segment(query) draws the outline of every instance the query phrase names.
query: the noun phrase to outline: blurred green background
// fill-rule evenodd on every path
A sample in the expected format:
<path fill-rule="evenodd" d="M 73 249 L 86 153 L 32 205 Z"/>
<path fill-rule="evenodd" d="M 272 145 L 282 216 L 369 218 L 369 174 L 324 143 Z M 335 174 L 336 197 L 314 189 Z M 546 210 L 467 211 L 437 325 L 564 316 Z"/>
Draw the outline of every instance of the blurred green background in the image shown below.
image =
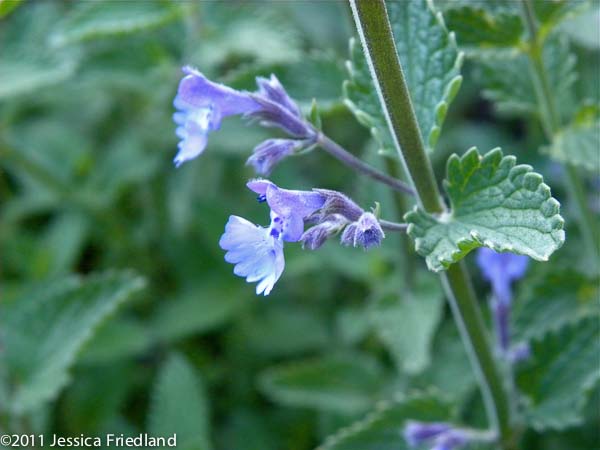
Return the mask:
<path fill-rule="evenodd" d="M 306 113 L 316 98 L 326 132 L 356 154 L 385 170 L 391 165 L 342 102 L 341 94 L 353 25 L 346 2 L 203 2 L 133 1 L 89 2 L 0 1 L 0 125 L 0 294 L 6 311 L 1 326 L 21 329 L 0 339 L 0 349 L 19 370 L 0 367 L 0 430 L 65 435 L 150 432 L 179 435 L 180 449 L 308 450 L 394 393 L 421 388 L 436 388 L 457 405 L 462 418 L 476 424 L 484 422 L 474 380 L 436 278 L 399 236 L 389 235 L 381 248 L 367 253 L 330 242 L 316 252 L 303 252 L 298 245 L 286 245 L 286 271 L 268 298 L 254 296 L 254 287 L 234 275 L 217 243 L 230 213 L 266 225 L 267 210 L 244 185 L 255 174 L 243 164 L 254 146 L 277 132 L 245 124 L 241 118 L 227 119 L 202 156 L 176 170 L 171 162 L 176 152 L 172 103 L 183 65 L 193 65 L 212 79 L 240 88 L 254 89 L 254 76 L 275 73 Z M 560 167 L 534 151 L 544 140 L 536 121 L 499 114 L 480 94 L 486 80 L 478 67 L 467 60 L 462 88 L 449 113 L 433 163 L 441 180 L 447 155 L 476 145 L 483 151 L 499 146 L 544 174 L 557 199 L 567 199 Z M 580 301 L 559 314 L 575 314 L 595 301 L 597 286 L 584 259 L 578 257 L 582 248 L 569 203 L 562 208 L 567 221 L 567 243 L 548 265 L 532 263 L 519 299 L 555 298 L 558 305 L 575 291 Z M 366 209 L 379 200 L 384 217 L 399 221 L 402 205 L 386 190 L 353 173 L 323 153 L 317 151 L 287 160 L 270 177 L 281 186 L 296 189 L 324 188 L 343 190 Z M 598 415 L 592 400 L 581 429 L 528 437 L 532 449 L 591 449 Z M 597 97 L 598 48 L 574 40 L 579 76 L 576 87 Z M 490 293 L 472 265 L 481 300 Z M 29 305 L 29 312 L 8 313 L 20 300 Z M 590 185 L 590 198 L 598 210 L 597 181 Z M 82 307 L 71 302 L 86 289 Z"/>

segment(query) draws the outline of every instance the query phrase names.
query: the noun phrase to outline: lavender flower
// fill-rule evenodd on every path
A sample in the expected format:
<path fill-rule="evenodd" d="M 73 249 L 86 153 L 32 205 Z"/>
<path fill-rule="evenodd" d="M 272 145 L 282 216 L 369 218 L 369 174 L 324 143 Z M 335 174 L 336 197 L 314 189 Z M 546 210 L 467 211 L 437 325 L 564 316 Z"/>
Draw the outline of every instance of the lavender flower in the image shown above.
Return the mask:
<path fill-rule="evenodd" d="M 404 429 L 403 435 L 405 439 L 410 446 L 416 446 L 428 441 L 446 432 L 451 429 L 451 425 L 447 423 L 437 422 L 426 423 L 414 421 L 408 421 Z"/>
<path fill-rule="evenodd" d="M 235 265 L 234 272 L 237 276 L 245 277 L 247 282 L 258 282 L 256 289 L 257 294 L 268 295 L 282 274 L 285 264 L 283 252 L 284 241 L 294 242 L 300 240 L 304 230 L 304 219 L 322 206 L 325 200 L 322 195 L 315 192 L 281 189 L 268 180 L 259 179 L 250 181 L 247 185 L 250 189 L 259 194 L 258 201 L 266 201 L 271 209 L 270 215 L 271 221 L 269 228 L 258 226 L 238 216 L 230 216 L 219 244 L 222 249 L 226 250 L 225 260 Z"/>
<path fill-rule="evenodd" d="M 470 430 L 455 427 L 450 424 L 441 422 L 429 422 L 431 423 L 412 421 L 408 421 L 403 433 L 405 439 L 410 446 L 415 447 L 424 444 L 432 444 L 431 450 L 452 450 L 463 446 L 471 441 L 479 440 L 480 441 L 489 441 L 490 436 Z"/>
<path fill-rule="evenodd" d="M 509 318 L 512 299 L 511 283 L 523 277 L 528 265 L 529 259 L 525 256 L 508 253 L 499 253 L 487 248 L 482 248 L 478 250 L 477 258 L 477 262 L 482 271 L 484 277 L 492 283 L 493 297 L 491 305 L 494 318 L 495 325 L 499 350 L 505 356 L 509 356 L 510 340 Z"/>
<path fill-rule="evenodd" d="M 342 235 L 341 242 L 344 245 L 357 247 L 361 246 L 366 250 L 380 245 L 382 240 L 385 236 L 380 224 L 375 215 L 369 212 L 364 212 L 355 223 L 354 222 L 347 226 Z"/>
<path fill-rule="evenodd" d="M 207 143 L 207 137 L 210 132 L 219 129 L 223 118 L 231 115 L 244 114 L 250 114 L 262 108 L 248 93 L 240 92 L 223 85 L 209 81 L 203 74 L 190 67 L 184 67 L 183 71 L 186 75 L 181 81 L 174 101 L 174 105 L 178 111 L 172 116 L 177 125 L 176 134 L 181 140 L 178 145 L 179 151 L 174 160 L 177 167 L 186 161 L 195 158 L 203 152 Z"/>
<path fill-rule="evenodd" d="M 252 165 L 257 173 L 263 175 L 269 175 L 276 164 L 286 157 L 292 154 L 303 147 L 303 141 L 284 139 L 270 139 L 263 142 L 254 148 L 253 155 L 249 157 L 246 163 L 248 165 Z"/>
<path fill-rule="evenodd" d="M 219 242 L 220 247 L 226 251 L 225 260 L 230 263 L 235 264 L 234 273 L 239 276 L 245 277 L 247 282 L 258 282 L 256 289 L 257 296 L 261 294 L 268 295 L 283 272 L 285 264 L 283 252 L 283 243 L 277 230 L 279 223 L 274 218 L 269 228 L 260 227 L 238 216 L 230 216 L 223 235 Z"/>
<path fill-rule="evenodd" d="M 316 132 L 303 118 L 298 107 L 287 94 L 281 84 L 273 74 L 270 79 L 257 78 L 258 91 L 254 93 L 238 91 L 224 85 L 210 81 L 201 72 L 189 67 L 184 67 L 182 71 L 186 74 L 180 83 L 174 103 L 177 112 L 172 116 L 177 125 L 176 134 L 181 140 L 178 145 L 179 151 L 174 160 L 176 166 L 196 157 L 204 151 L 209 133 L 220 128 L 221 121 L 224 117 L 241 114 L 245 116 L 258 119 L 262 125 L 279 127 L 292 136 L 313 142 L 316 137 Z"/>
<path fill-rule="evenodd" d="M 264 200 L 278 217 L 282 219 L 281 232 L 283 240 L 290 242 L 295 242 L 300 240 L 304 230 L 304 220 L 324 205 L 325 201 L 325 197 L 320 193 L 313 191 L 309 191 L 289 190 L 280 188 L 270 181 L 265 179 L 256 179 L 247 183 L 248 188 L 260 195 L 258 200 Z"/>

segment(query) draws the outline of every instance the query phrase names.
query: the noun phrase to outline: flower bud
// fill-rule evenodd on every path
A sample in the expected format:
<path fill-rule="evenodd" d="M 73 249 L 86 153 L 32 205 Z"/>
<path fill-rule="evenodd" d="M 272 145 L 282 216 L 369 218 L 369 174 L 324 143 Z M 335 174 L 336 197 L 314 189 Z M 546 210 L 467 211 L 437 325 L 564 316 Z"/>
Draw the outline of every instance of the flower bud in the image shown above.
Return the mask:
<path fill-rule="evenodd" d="M 301 141 L 286 139 L 268 139 L 254 148 L 253 153 L 248 159 L 246 163 L 248 165 L 252 165 L 257 173 L 261 175 L 269 175 L 276 164 L 286 157 L 293 154 L 297 150 L 302 147 L 303 143 Z"/>
<path fill-rule="evenodd" d="M 357 247 L 360 246 L 367 250 L 373 247 L 379 246 L 385 235 L 376 217 L 371 212 L 364 212 L 356 222 L 354 222 L 347 226 L 342 235 L 341 242 L 344 245 Z"/>
<path fill-rule="evenodd" d="M 329 237 L 338 233 L 339 233 L 348 222 L 346 218 L 337 214 L 329 216 L 323 221 L 305 231 L 301 238 L 303 249 L 315 250 L 321 247 Z"/>

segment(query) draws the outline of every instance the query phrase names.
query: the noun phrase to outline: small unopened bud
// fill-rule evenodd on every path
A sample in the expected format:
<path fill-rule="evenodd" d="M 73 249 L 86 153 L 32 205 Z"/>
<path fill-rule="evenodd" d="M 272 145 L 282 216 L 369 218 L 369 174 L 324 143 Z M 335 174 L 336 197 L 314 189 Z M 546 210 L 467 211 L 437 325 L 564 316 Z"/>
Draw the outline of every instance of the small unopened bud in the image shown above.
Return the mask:
<path fill-rule="evenodd" d="M 321 247 L 328 238 L 340 232 L 348 222 L 348 220 L 342 216 L 336 214 L 327 217 L 324 221 L 308 229 L 301 237 L 302 245 L 304 249 L 315 250 Z"/>
<path fill-rule="evenodd" d="M 362 247 L 366 250 L 380 245 L 385 235 L 376 217 L 371 212 L 364 212 L 355 223 L 354 222 L 347 226 L 342 235 L 341 242 L 344 245 L 358 247 Z"/>
<path fill-rule="evenodd" d="M 523 361 L 527 359 L 531 356 L 531 350 L 529 344 L 526 342 L 521 342 L 512 347 L 507 353 L 507 358 L 511 364 L 516 364 Z"/>
<path fill-rule="evenodd" d="M 269 139 L 264 141 L 254 148 L 253 153 L 248 159 L 246 163 L 248 165 L 252 165 L 257 173 L 261 175 L 269 175 L 275 166 L 283 159 L 292 154 L 303 146 L 302 141 L 286 139 Z"/>

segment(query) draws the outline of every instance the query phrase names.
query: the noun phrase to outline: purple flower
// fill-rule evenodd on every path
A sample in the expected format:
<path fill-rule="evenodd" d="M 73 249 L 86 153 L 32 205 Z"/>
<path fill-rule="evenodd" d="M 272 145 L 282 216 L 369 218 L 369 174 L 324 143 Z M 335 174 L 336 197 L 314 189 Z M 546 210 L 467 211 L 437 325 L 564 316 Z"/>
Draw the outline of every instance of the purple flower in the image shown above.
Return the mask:
<path fill-rule="evenodd" d="M 416 446 L 431 440 L 436 437 L 446 432 L 451 429 L 451 425 L 447 423 L 437 422 L 433 422 L 427 423 L 415 421 L 408 421 L 404 429 L 403 435 L 405 439 L 410 446 Z"/>
<path fill-rule="evenodd" d="M 269 175 L 276 164 L 287 156 L 291 155 L 304 146 L 302 141 L 286 139 L 270 139 L 263 142 L 254 148 L 253 155 L 249 157 L 246 163 L 248 165 L 252 165 L 257 173 L 263 175 Z"/>
<path fill-rule="evenodd" d="M 258 119 L 262 125 L 279 127 L 292 136 L 313 142 L 316 137 L 313 127 L 304 120 L 298 107 L 287 94 L 281 84 L 273 74 L 270 79 L 257 78 L 258 91 L 254 93 L 238 91 L 224 85 L 210 81 L 201 72 L 189 67 L 183 67 L 185 75 L 181 81 L 173 104 L 178 111 L 172 116 L 177 126 L 176 133 L 180 140 L 178 145 L 179 151 L 174 160 L 176 167 L 202 153 L 206 147 L 208 134 L 212 131 L 219 129 L 222 119 L 228 116 L 241 114 L 245 116 Z M 274 163 L 264 167 L 270 168 Z M 259 168 L 264 168 L 259 164 Z"/>
<path fill-rule="evenodd" d="M 435 446 L 430 450 L 452 450 L 463 446 L 469 442 L 469 437 L 463 430 L 457 429 L 453 429 L 444 433 L 435 440 Z"/>
<path fill-rule="evenodd" d="M 230 216 L 223 235 L 219 242 L 220 247 L 226 251 L 225 260 L 230 263 L 235 264 L 234 273 L 239 276 L 245 277 L 247 282 L 257 282 L 256 293 L 268 295 L 283 272 L 285 264 L 283 252 L 283 243 L 277 230 L 278 224 L 274 218 L 269 228 L 260 227 L 238 216 Z"/>
<path fill-rule="evenodd" d="M 382 240 L 385 236 L 380 224 L 375 215 L 369 212 L 364 212 L 357 221 L 348 225 L 342 234 L 341 241 L 343 245 L 358 247 L 362 247 L 366 250 L 380 245 Z"/>
<path fill-rule="evenodd" d="M 252 94 L 253 99 L 261 105 L 261 109 L 257 111 L 253 116 L 258 118 L 263 126 L 272 126 L 280 128 L 292 137 L 315 140 L 316 133 L 311 125 L 304 120 L 298 107 L 295 103 L 289 96 L 277 78 L 272 74 L 269 80 L 258 76 L 256 80 L 260 90 L 256 93 Z"/>
<path fill-rule="evenodd" d="M 325 197 L 318 192 L 310 191 L 289 190 L 280 188 L 270 181 L 265 179 L 256 179 L 247 183 L 248 188 L 258 194 L 261 201 L 266 201 L 272 211 L 277 217 L 281 219 L 281 234 L 284 241 L 293 242 L 299 241 L 304 231 L 304 220 L 324 205 L 325 201 Z"/>
<path fill-rule="evenodd" d="M 315 189 L 315 191 L 324 196 L 325 200 L 323 207 L 310 218 L 311 222 L 316 223 L 323 221 L 328 216 L 335 214 L 341 215 L 350 221 L 353 222 L 358 220 L 364 212 L 356 203 L 344 194 L 337 191 L 324 189 Z"/>
<path fill-rule="evenodd" d="M 478 436 L 472 431 L 465 429 L 454 427 L 450 424 L 441 422 L 429 422 L 431 423 L 412 421 L 408 421 L 403 433 L 406 441 L 412 448 L 424 444 L 433 444 L 432 450 L 451 450 L 463 446 L 473 440 L 489 441 L 489 436 L 485 435 Z"/>
<path fill-rule="evenodd" d="M 275 75 L 271 73 L 271 77 L 268 79 L 261 77 L 257 77 L 256 81 L 259 88 L 259 94 L 272 101 L 279 104 L 289 111 L 292 114 L 298 117 L 302 117 L 299 109 L 295 102 L 291 99 Z"/>
<path fill-rule="evenodd" d="M 530 259 L 526 256 L 509 253 L 498 253 L 488 248 L 483 247 L 478 250 L 477 257 L 477 263 L 482 271 L 484 278 L 491 282 L 494 294 L 500 301 L 505 303 L 510 304 L 512 296 L 511 287 L 511 283 L 523 277 L 526 271 Z"/>
<path fill-rule="evenodd" d="M 510 342 L 510 327 L 509 320 L 512 297 L 511 283 L 523 277 L 528 265 L 529 259 L 525 256 L 508 253 L 499 253 L 487 248 L 480 248 L 477 254 L 477 263 L 482 271 L 484 278 L 491 282 L 494 295 L 491 304 L 492 312 L 496 330 L 498 347 L 502 354 L 512 360 L 509 354 Z"/>
<path fill-rule="evenodd" d="M 325 217 L 323 221 L 305 231 L 301 238 L 303 249 L 315 250 L 321 247 L 328 238 L 338 233 L 348 224 L 348 220 L 343 216 L 339 214 L 332 214 L 332 215 Z"/>
<path fill-rule="evenodd" d="M 520 342 L 508 350 L 507 357 L 512 364 L 516 364 L 527 359 L 531 356 L 531 351 L 529 343 L 525 342 Z"/>
<path fill-rule="evenodd" d="M 244 114 L 250 114 L 260 109 L 261 105 L 254 100 L 248 93 L 240 92 L 223 85 L 209 81 L 203 74 L 190 67 L 184 67 L 183 70 L 186 75 L 181 81 L 174 101 L 174 105 L 178 111 L 172 116 L 177 125 L 176 134 L 181 140 L 178 145 L 179 151 L 174 160 L 177 167 L 186 161 L 194 158 L 201 154 L 206 147 L 208 134 L 212 131 L 219 129 L 223 118 L 231 115 Z"/>

